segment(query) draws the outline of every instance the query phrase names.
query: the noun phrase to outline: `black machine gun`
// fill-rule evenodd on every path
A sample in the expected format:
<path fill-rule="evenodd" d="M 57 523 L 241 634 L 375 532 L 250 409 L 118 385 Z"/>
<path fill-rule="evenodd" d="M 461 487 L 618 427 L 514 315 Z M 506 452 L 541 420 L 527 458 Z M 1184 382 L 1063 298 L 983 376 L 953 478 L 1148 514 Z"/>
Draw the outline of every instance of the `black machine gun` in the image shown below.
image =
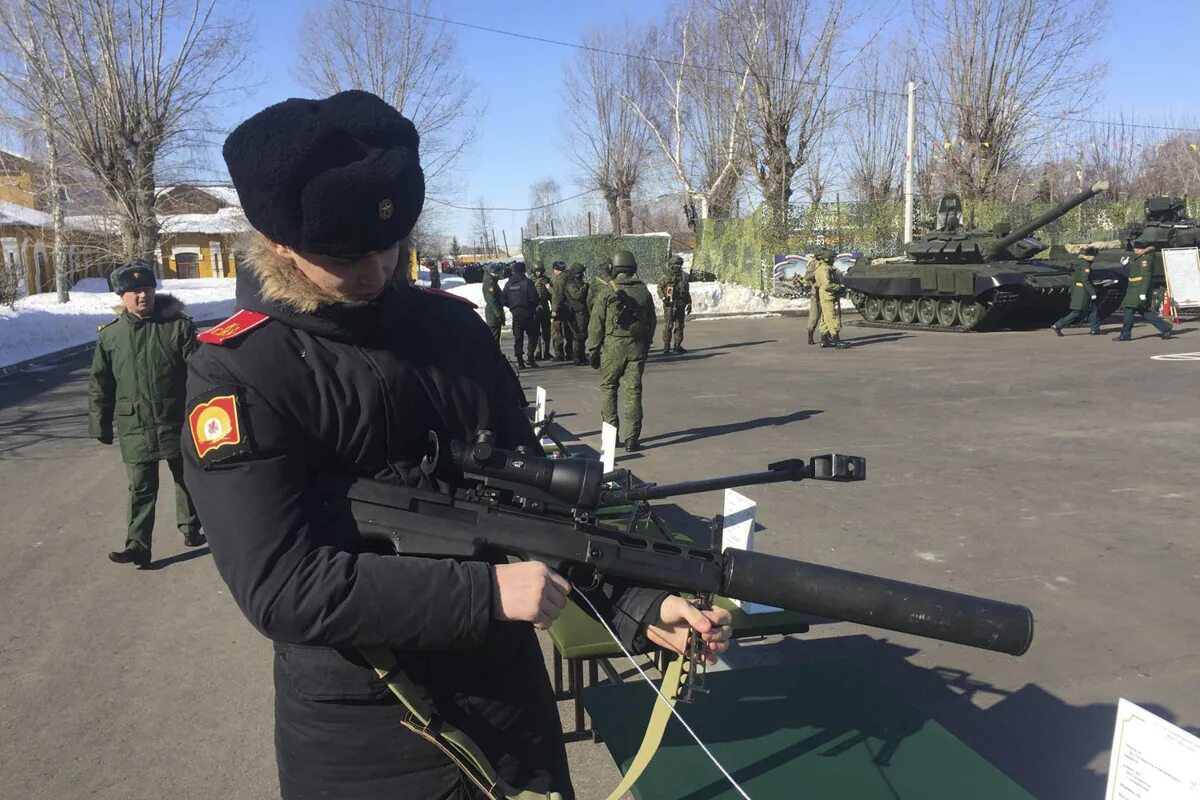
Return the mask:
<path fill-rule="evenodd" d="M 580 458 L 550 459 L 525 447 L 512 451 L 495 447 L 493 434 L 483 430 L 474 443 L 440 441 L 431 431 L 430 448 L 420 470 L 452 486 L 449 492 L 410 488 L 394 483 L 330 473 L 322 474 L 317 487 L 327 508 L 352 514 L 361 535 L 385 540 L 399 555 L 494 560 L 509 556 L 543 562 L 583 590 L 595 589 L 606 580 L 697 595 L 703 600 L 713 594 L 1014 655 L 1024 654 L 1033 640 L 1033 617 L 1027 607 L 756 552 L 735 549 L 705 548 L 638 537 L 632 524 L 626 532 L 598 522 L 597 511 L 622 505 L 644 506 L 649 500 L 750 485 L 807 480 L 846 482 L 866 479 L 864 458 L 835 454 L 776 462 L 762 472 L 665 485 L 635 485 L 625 470 L 606 474 L 600 461 Z M 719 539 L 720 518 L 712 526 Z"/>

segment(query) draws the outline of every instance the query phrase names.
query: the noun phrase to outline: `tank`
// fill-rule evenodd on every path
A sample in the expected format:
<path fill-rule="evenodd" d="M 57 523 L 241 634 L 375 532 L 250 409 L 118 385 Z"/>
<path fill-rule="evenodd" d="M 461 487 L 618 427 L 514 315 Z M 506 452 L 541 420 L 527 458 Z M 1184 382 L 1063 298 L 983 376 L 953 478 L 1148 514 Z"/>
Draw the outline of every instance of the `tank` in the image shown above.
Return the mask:
<path fill-rule="evenodd" d="M 1151 197 L 1144 201 L 1144 221 L 1130 224 L 1122 234 L 1123 250 L 1103 250 L 1096 263 L 1104 267 L 1127 264 L 1135 241 L 1140 240 L 1155 247 L 1159 251 L 1168 248 L 1200 247 L 1200 220 L 1187 217 L 1187 204 L 1185 198 L 1164 197 Z M 1166 279 L 1161 259 L 1155 259 L 1152 280 L 1153 298 L 1150 303 L 1155 307 L 1162 307 L 1162 293 L 1166 290 Z"/>
<path fill-rule="evenodd" d="M 848 296 L 867 324 L 884 327 L 915 328 L 948 331 L 971 331 L 1046 325 L 1067 314 L 1074 282 L 1072 262 L 1066 258 L 1035 259 L 1046 246 L 1031 234 L 1108 188 L 1108 181 L 1101 181 L 1019 227 L 1001 224 L 990 232 L 962 227 L 962 203 L 956 194 L 944 195 L 939 202 L 936 229 L 905 245 L 906 255 L 899 261 L 874 264 L 862 258 L 841 277 Z M 1109 314 L 1120 304 L 1128 274 L 1120 264 L 1093 270 L 1092 277 L 1097 286 L 1101 313 Z"/>

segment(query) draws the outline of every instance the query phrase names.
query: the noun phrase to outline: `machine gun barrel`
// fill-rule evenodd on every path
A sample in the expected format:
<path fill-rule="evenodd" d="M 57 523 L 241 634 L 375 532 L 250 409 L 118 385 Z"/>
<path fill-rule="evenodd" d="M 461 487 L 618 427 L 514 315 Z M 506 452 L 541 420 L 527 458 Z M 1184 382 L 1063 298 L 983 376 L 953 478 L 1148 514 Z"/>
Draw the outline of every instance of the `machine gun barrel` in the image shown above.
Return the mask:
<path fill-rule="evenodd" d="M 1032 612 L 1023 606 L 756 552 L 728 549 L 724 553 L 723 595 L 735 598 L 826 617 L 1014 655 L 1023 655 L 1032 643 L 1034 628 Z"/>
<path fill-rule="evenodd" d="M 1030 235 L 1043 226 L 1061 217 L 1079 205 L 1109 188 L 1109 183 L 1106 179 L 1093 184 L 1090 188 L 1071 197 L 1028 222 L 1020 226 L 994 244 L 986 255 L 985 260 L 989 261 L 995 258 L 1012 244 Z"/>

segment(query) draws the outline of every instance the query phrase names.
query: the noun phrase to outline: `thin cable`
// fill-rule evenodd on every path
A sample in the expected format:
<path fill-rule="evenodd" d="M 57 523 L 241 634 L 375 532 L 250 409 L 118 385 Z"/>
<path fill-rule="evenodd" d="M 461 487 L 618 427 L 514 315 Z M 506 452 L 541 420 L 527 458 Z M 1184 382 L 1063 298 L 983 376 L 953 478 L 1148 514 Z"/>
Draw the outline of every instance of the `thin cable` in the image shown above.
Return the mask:
<path fill-rule="evenodd" d="M 692 737 L 707 756 L 744 800 L 752 800 L 749 796 L 723 766 L 690 726 L 669 702 L 666 697 L 637 663 L 612 630 L 598 610 L 586 595 L 572 584 L 573 591 L 586 602 L 591 609 L 595 617 L 602 625 L 630 663 L 660 699 L 667 704 L 671 713 Z"/>
<path fill-rule="evenodd" d="M 572 196 L 542 205 L 524 208 L 494 207 L 483 207 L 458 205 L 432 197 L 427 197 L 426 200 L 445 206 L 461 210 L 476 211 L 501 211 L 518 212 L 539 210 L 552 207 L 600 191 L 600 188 L 593 188 Z"/>
<path fill-rule="evenodd" d="M 536 42 L 674 67 L 680 67 L 741 77 L 741 72 L 730 68 L 685 62 L 565 41 L 470 23 L 421 13 L 367 0 L 347 0 L 358 5 L 410 16 L 434 22 Z M 788 77 L 787 81 L 801 85 L 899 98 L 907 98 L 906 92 L 867 87 L 859 87 L 827 82 Z M 1101 125 L 1119 124 L 1110 121 L 1063 115 L 1058 115 L 1034 112 L 1024 115 L 1060 122 L 1074 122 Z M 1125 127 L 1177 132 L 1200 133 L 1200 128 L 1189 128 L 1133 123 L 1118 123 Z M 929 97 L 924 102 L 971 111 L 976 110 L 973 106 L 942 99 Z"/>

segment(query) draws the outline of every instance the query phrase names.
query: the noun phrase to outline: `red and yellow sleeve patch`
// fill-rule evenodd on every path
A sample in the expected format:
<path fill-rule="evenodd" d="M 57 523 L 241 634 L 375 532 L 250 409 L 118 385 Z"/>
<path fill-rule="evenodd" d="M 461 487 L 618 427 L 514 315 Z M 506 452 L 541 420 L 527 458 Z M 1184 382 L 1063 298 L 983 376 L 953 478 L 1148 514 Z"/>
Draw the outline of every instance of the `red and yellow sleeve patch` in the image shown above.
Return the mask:
<path fill-rule="evenodd" d="M 212 328 L 198 335 L 197 339 L 202 342 L 212 344 L 221 345 L 244 334 L 268 321 L 270 317 L 262 313 L 246 310 L 241 310 Z"/>
<path fill-rule="evenodd" d="M 218 390 L 198 399 L 187 414 L 187 429 L 192 433 L 192 443 L 196 448 L 196 455 L 201 464 L 210 464 L 253 451 L 241 402 L 233 386 L 225 386 Z"/>

